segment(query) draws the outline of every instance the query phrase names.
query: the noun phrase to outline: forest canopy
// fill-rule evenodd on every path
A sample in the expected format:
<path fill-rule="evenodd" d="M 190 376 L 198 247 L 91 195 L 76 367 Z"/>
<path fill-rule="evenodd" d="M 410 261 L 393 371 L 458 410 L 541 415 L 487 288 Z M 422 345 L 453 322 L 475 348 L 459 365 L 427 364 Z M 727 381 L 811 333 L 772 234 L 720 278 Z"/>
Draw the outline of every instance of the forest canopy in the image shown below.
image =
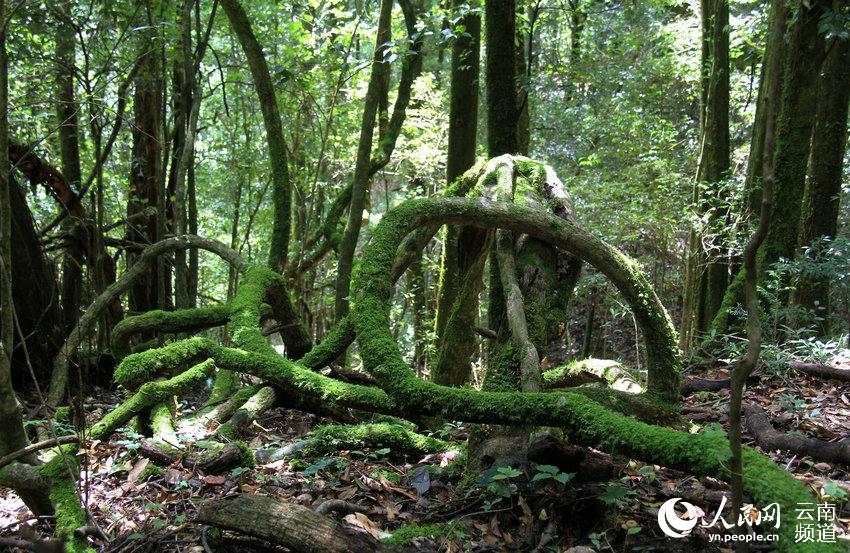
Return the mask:
<path fill-rule="evenodd" d="M 850 93 L 850 4 L 839 0 L 450 0 L 14 0 L 0 0 L 0 503 L 0 550 L 74 553 L 158 551 L 322 552 L 397 551 L 845 551 L 850 540 L 850 223 L 847 146 Z"/>

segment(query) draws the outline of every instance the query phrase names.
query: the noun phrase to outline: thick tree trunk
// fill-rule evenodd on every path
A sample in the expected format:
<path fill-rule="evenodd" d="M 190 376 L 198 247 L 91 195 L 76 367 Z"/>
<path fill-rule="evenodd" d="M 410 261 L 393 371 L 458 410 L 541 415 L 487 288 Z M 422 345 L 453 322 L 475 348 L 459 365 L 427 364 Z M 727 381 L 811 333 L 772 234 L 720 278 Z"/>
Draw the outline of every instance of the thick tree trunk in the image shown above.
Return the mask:
<path fill-rule="evenodd" d="M 12 245 L 14 238 L 13 234 L 10 189 L 13 185 L 10 175 L 8 129 L 8 61 L 6 49 L 6 13 L 4 0 L 0 0 L 0 20 L 3 24 L 0 30 L 0 417 L 4 421 L 0 428 L 0 457 L 30 446 L 22 420 L 22 409 L 12 385 L 11 370 L 12 355 L 15 344 L 15 333 L 12 270 Z M 36 515 L 51 514 L 49 501 L 44 490 L 22 491 L 21 497 Z M 34 460 L 34 454 L 21 459 L 25 462 Z"/>
<path fill-rule="evenodd" d="M 803 197 L 798 243 L 802 247 L 816 244 L 806 255 L 814 259 L 820 257 L 828 246 L 823 240 L 835 237 L 837 232 L 840 196 L 847 139 L 848 109 L 850 102 L 850 40 L 838 40 L 832 44 L 819 80 L 816 113 L 808 169 L 808 176 Z M 819 328 L 822 335 L 828 332 L 830 276 L 804 274 L 792 294 L 792 302 L 814 312 L 820 319 Z"/>
<path fill-rule="evenodd" d="M 769 90 L 781 90 L 781 83 L 783 72 L 783 62 L 785 54 L 785 34 L 789 12 L 787 3 L 780 0 L 772 0 L 771 5 L 767 42 L 761 68 L 758 94 L 749 155 L 748 159 L 745 186 L 744 209 L 750 218 L 757 218 L 760 211 L 762 181 L 764 174 L 764 152 L 765 130 L 769 120 L 775 125 L 779 105 L 778 98 L 770 98 Z"/>
<path fill-rule="evenodd" d="M 262 48 L 255 36 L 245 11 L 237 0 L 220 0 L 225 12 L 246 56 L 260 104 L 266 136 L 273 187 L 274 224 L 268 261 L 269 267 L 281 272 L 286 264 L 290 235 L 291 185 L 288 166 L 287 151 L 274 86 Z"/>
<path fill-rule="evenodd" d="M 488 154 L 490 158 L 517 152 L 517 116 L 516 94 L 515 13 L 516 9 L 515 0 L 485 0 L 485 23 L 487 52 L 486 65 L 487 113 Z"/>
<path fill-rule="evenodd" d="M 818 23 L 824 11 L 824 2 L 814 2 L 808 7 L 801 5 L 785 38 L 781 85 L 770 78 L 765 84 L 781 86 L 779 91 L 768 89 L 768 102 L 778 101 L 778 108 L 775 129 L 775 147 L 770 151 L 765 144 L 762 158 L 771 162 L 774 178 L 774 209 L 770 227 L 758 255 L 758 267 L 768 267 L 781 258 L 793 259 L 797 253 L 803 191 L 815 117 L 818 76 L 827 51 L 824 37 L 818 30 Z M 721 308 L 712 324 L 715 335 L 726 332 L 729 325 L 729 311 L 744 300 L 745 273 L 742 267 L 727 289 Z M 760 279 L 765 278 L 766 271 L 760 271 Z"/>
<path fill-rule="evenodd" d="M 45 387 L 51 376 L 50 369 L 53 359 L 64 341 L 63 321 L 59 300 L 59 288 L 54 269 L 42 250 L 40 240 L 22 187 L 12 178 L 9 184 L 11 208 L 11 227 L 13 238 L 11 246 L 11 268 L 12 282 L 27 283 L 12 287 L 12 298 L 21 332 L 26 338 L 26 348 L 16 348 L 12 358 L 12 376 L 14 386 L 18 389 L 33 385 L 29 367 L 30 363 L 39 385 Z"/>

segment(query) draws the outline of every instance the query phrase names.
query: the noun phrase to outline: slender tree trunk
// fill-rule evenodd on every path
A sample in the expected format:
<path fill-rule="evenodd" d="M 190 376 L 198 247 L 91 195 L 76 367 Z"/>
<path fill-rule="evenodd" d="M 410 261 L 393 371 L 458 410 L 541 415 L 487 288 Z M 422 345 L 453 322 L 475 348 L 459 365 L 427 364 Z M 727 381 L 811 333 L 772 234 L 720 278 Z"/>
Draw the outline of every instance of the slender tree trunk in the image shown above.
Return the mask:
<path fill-rule="evenodd" d="M 58 22 L 56 36 L 56 76 L 58 132 L 63 174 L 71 186 L 78 188 L 81 181 L 81 169 L 78 132 L 78 110 L 74 95 L 75 45 L 74 29 L 71 24 L 71 0 L 62 0 L 58 7 L 62 15 L 62 20 Z M 82 221 L 66 218 L 62 228 L 70 237 L 66 251 L 62 259 L 63 287 L 62 296 L 62 305 L 65 333 L 69 333 L 78 320 L 82 288 L 82 270 L 84 263 L 84 245 L 87 241 Z"/>
<path fill-rule="evenodd" d="M 347 315 L 349 310 L 349 303 L 348 299 L 353 261 L 362 222 L 363 213 L 370 191 L 370 175 L 374 130 L 381 100 L 386 95 L 390 65 L 385 59 L 386 51 L 385 45 L 391 40 L 391 19 L 393 0 L 381 0 L 377 34 L 371 74 L 365 99 L 359 139 L 348 219 L 339 248 L 338 273 L 335 297 L 335 315 L 337 322 Z"/>
<path fill-rule="evenodd" d="M 435 382 L 447 385 L 462 385 L 470 376 L 470 358 L 475 348 L 474 329 L 467 324 L 458 324 L 462 318 L 466 323 L 477 319 L 478 295 L 482 286 L 481 273 L 483 261 L 477 262 L 484 248 L 482 232 L 470 228 L 447 226 L 443 249 L 435 326 L 438 353 L 431 370 L 431 377 Z M 447 183 L 451 183 L 474 165 L 477 142 L 481 22 L 478 13 L 468 12 L 459 23 L 465 27 L 465 34 L 457 37 L 452 45 L 449 132 L 447 159 Z M 463 329 L 461 333 L 445 331 L 448 325 Z M 458 322 L 449 324 L 450 316 L 459 318 Z M 463 0 L 455 0 L 455 6 L 459 8 Z M 459 300 L 458 292 L 466 291 Z M 470 275 L 470 269 L 475 270 L 475 275 Z M 465 283 L 474 277 L 475 282 Z"/>
<path fill-rule="evenodd" d="M 287 157 L 287 151 L 274 87 L 265 57 L 261 47 L 253 32 L 245 11 L 237 0 L 221 0 L 221 4 L 240 43 L 245 54 L 252 76 L 260 104 L 266 135 L 273 187 L 274 223 L 268 263 L 271 268 L 282 271 L 286 263 L 290 236 L 290 219 L 291 187 Z"/>
<path fill-rule="evenodd" d="M 721 184 L 729 175 L 730 155 L 729 132 L 729 51 L 728 0 L 702 0 L 702 49 L 701 104 L 700 117 L 701 127 L 700 156 L 693 198 L 701 214 L 712 212 L 708 232 L 712 234 L 713 249 L 705 250 L 706 237 L 695 229 L 691 230 L 680 346 L 687 350 L 693 337 L 706 331 L 721 305 L 727 284 L 729 267 L 725 244 L 728 238 L 721 230 L 726 227 L 727 212 L 714 204 L 723 199 Z"/>
<path fill-rule="evenodd" d="M 837 40 L 831 46 L 818 82 L 818 96 L 806 185 L 804 190 L 798 242 L 800 246 L 805 247 L 815 242 L 816 246 L 806 255 L 816 258 L 825 248 L 826 244 L 820 240 L 836 237 L 838 225 L 839 204 L 847 139 L 848 111 L 850 104 L 850 40 Z M 821 319 L 819 326 L 821 334 L 826 334 L 828 330 L 830 279 L 828 275 L 804 275 L 792 294 L 792 302 L 812 311 Z"/>

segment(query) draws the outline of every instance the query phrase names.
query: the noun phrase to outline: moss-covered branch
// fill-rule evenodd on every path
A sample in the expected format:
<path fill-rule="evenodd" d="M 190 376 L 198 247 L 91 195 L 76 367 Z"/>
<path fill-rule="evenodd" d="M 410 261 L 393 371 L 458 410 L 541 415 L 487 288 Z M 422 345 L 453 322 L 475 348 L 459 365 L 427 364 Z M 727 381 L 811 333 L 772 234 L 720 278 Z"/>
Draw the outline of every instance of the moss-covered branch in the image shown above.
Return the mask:
<path fill-rule="evenodd" d="M 446 451 L 452 448 L 451 444 L 442 440 L 419 434 L 401 425 L 385 423 L 373 423 L 353 425 L 329 425 L 316 427 L 310 434 L 308 444 L 302 452 L 313 455 L 330 453 L 342 449 L 387 448 L 397 451 L 423 453 L 438 453 Z"/>
<path fill-rule="evenodd" d="M 372 374 L 406 414 L 441 416 L 451 419 L 501 424 L 533 424 L 561 427 L 577 442 L 697 474 L 729 476 L 726 469 L 729 453 L 727 441 L 717 436 L 696 435 L 651 425 L 611 412 L 592 400 L 574 393 L 477 392 L 473 390 L 445 387 L 418 379 L 404 363 L 389 326 L 389 301 L 393 287 L 389 277 L 397 244 L 412 230 L 423 225 L 474 221 L 481 226 L 504 228 L 529 234 L 575 254 L 589 262 L 611 279 L 633 308 L 645 335 L 649 365 L 649 391 L 672 400 L 678 398 L 679 358 L 675 335 L 669 318 L 635 263 L 619 252 L 573 224 L 526 208 L 493 202 L 450 199 L 409 201 L 385 214 L 365 252 L 355 283 L 356 294 L 353 309 L 357 339 L 366 370 Z M 796 504 L 813 500 L 806 488 L 767 458 L 747 448 L 744 453 L 744 481 L 747 492 L 760 504 L 778 503 L 785 512 L 793 512 Z M 779 550 L 801 552 L 843 550 L 838 545 L 794 543 L 794 526 L 787 525 L 780 528 Z"/>

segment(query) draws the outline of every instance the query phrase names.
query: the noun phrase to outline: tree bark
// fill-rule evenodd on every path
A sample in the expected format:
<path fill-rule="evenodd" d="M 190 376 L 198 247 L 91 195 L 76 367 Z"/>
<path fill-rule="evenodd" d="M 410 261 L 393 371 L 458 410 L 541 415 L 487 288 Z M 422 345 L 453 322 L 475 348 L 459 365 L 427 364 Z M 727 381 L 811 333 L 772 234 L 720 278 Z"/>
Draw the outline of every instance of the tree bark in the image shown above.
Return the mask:
<path fill-rule="evenodd" d="M 803 198 L 798 242 L 801 247 L 813 246 L 805 255 L 812 259 L 821 258 L 828 246 L 825 241 L 835 237 L 838 229 L 839 204 L 847 139 L 848 111 L 850 104 L 850 40 L 837 40 L 831 46 L 819 79 L 816 113 L 806 182 Z M 820 319 L 817 326 L 822 336 L 827 334 L 830 313 L 829 289 L 830 275 L 804 273 L 792 294 L 792 302 L 811 311 Z"/>
<path fill-rule="evenodd" d="M 434 382 L 446 385 L 462 385 L 468 380 L 470 372 L 470 358 L 476 343 L 472 331 L 478 312 L 478 295 L 482 286 L 483 265 L 486 251 L 486 234 L 474 228 L 448 226 L 444 238 L 435 326 L 437 337 L 437 355 L 430 373 Z M 481 23 L 479 14 L 470 11 L 458 22 L 465 27 L 465 34 L 456 37 L 452 47 L 449 128 L 447 159 L 447 183 L 451 184 L 475 163 L 477 140 Z M 462 5 L 462 0 L 454 0 L 456 9 Z"/>
<path fill-rule="evenodd" d="M 485 0 L 485 21 L 487 54 L 486 65 L 488 154 L 490 158 L 517 152 L 517 116 L 516 95 L 515 13 L 516 9 L 515 0 Z"/>
<path fill-rule="evenodd" d="M 4 0 L 0 0 L 0 415 L 4 423 L 0 426 L 0 457 L 22 449 L 30 445 L 23 425 L 21 405 L 12 386 L 11 371 L 12 354 L 15 346 L 15 338 L 12 271 L 12 218 L 10 198 L 10 189 L 12 182 L 10 176 L 8 128 L 8 61 L 6 47 L 7 17 Z M 30 509 L 37 515 L 50 513 L 50 502 L 44 490 L 22 491 L 21 497 Z M 35 460 L 33 453 L 21 459 L 26 462 Z"/>
<path fill-rule="evenodd" d="M 807 5 L 801 5 L 785 38 L 784 58 L 781 62 L 781 79 L 776 80 L 769 78 L 766 82 L 767 102 L 776 102 L 777 110 L 774 145 L 770 150 L 765 143 L 762 161 L 771 163 L 775 186 L 773 203 L 775 207 L 768 233 L 758 253 L 758 267 L 768 267 L 781 258 L 794 259 L 798 248 L 799 230 L 803 192 L 814 124 L 818 76 L 827 51 L 823 36 L 818 30 L 818 23 L 824 11 L 825 2 L 819 1 Z M 715 335 L 727 332 L 730 320 L 730 310 L 744 300 L 745 271 L 742 267 L 727 289 L 720 310 L 711 325 Z M 761 280 L 767 271 L 760 271 Z"/>
<path fill-rule="evenodd" d="M 161 228 L 158 220 L 165 215 L 160 212 L 165 203 L 160 193 L 162 169 L 161 153 L 162 143 L 161 121 L 162 93 L 159 50 L 150 48 L 156 40 L 155 28 L 148 28 L 140 31 L 140 49 L 144 61 L 135 79 L 133 139 L 130 179 L 130 191 L 127 214 L 129 219 L 139 213 L 146 213 L 143 223 L 128 226 L 127 238 L 130 242 L 147 245 L 159 241 Z M 147 276 L 138 280 L 129 291 L 129 311 L 143 312 L 162 307 L 165 298 L 160 296 L 158 259 L 145 269 Z M 132 268 L 140 256 L 139 249 L 127 249 L 127 268 Z M 151 208 L 157 208 L 155 213 Z"/>
<path fill-rule="evenodd" d="M 58 134 L 62 164 L 62 172 L 69 186 L 77 189 L 81 183 L 81 169 L 79 140 L 78 109 L 74 91 L 75 57 L 75 35 L 71 20 L 71 0 L 62 0 L 58 7 L 62 20 L 58 22 L 56 36 L 56 77 Z M 66 335 L 70 332 L 79 316 L 80 301 L 82 293 L 82 271 L 84 263 L 84 252 L 89 239 L 82 221 L 65 218 L 64 230 L 70 237 L 62 262 L 62 310 Z"/>
<path fill-rule="evenodd" d="M 728 256 L 725 252 L 728 238 L 723 230 L 726 226 L 727 212 L 714 205 L 718 201 L 723 202 L 722 183 L 729 175 L 730 157 L 729 122 L 729 13 L 727 0 L 702 0 L 701 118 L 700 156 L 693 194 L 693 200 L 699 214 L 712 213 L 707 231 L 714 245 L 707 251 L 704 247 L 707 235 L 693 228 L 690 232 L 685 294 L 680 345 L 687 350 L 693 337 L 706 331 L 720 308 L 728 281 Z"/>

